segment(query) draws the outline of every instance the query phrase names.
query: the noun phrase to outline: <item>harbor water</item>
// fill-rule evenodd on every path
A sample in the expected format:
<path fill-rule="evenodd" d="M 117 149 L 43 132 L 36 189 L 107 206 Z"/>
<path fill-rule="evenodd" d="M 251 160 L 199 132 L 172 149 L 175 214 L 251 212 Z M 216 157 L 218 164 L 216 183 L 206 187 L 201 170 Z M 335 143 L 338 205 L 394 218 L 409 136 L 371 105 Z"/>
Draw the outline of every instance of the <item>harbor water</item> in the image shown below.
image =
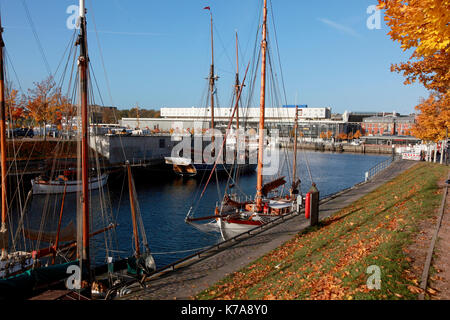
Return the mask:
<path fill-rule="evenodd" d="M 221 240 L 220 232 L 205 233 L 185 223 L 185 218 L 191 206 L 195 217 L 209 216 L 214 215 L 214 210 L 223 195 L 225 187 L 233 183 L 225 176 L 219 177 L 213 176 L 204 193 L 203 197 L 198 200 L 208 177 L 185 178 L 166 175 L 148 175 L 140 177 L 135 175 L 135 186 L 143 224 L 151 251 L 159 268 L 216 243 Z M 387 158 L 387 156 L 344 153 L 323 153 L 302 150 L 298 152 L 297 160 L 298 166 L 297 175 L 301 180 L 301 190 L 304 195 L 311 186 L 311 179 L 316 183 L 322 198 L 364 181 L 365 172 Z M 94 213 L 91 221 L 92 231 L 105 226 L 108 221 L 115 221 L 119 224 L 114 231 L 114 237 L 110 239 L 104 235 L 98 235 L 92 240 L 95 245 L 91 253 L 95 258 L 95 264 L 103 264 L 109 254 L 124 257 L 130 256 L 134 249 L 127 182 L 110 180 L 103 191 L 91 191 L 91 209 Z M 32 200 L 23 220 L 25 227 L 37 230 L 43 227 L 45 219 L 45 229 L 56 231 L 62 200 L 62 195 L 54 196 L 33 196 Z M 66 226 L 72 222 L 76 224 L 77 200 L 76 194 L 67 194 L 64 203 L 62 226 Z M 241 176 L 235 189 L 251 197 L 255 196 L 256 173 L 249 173 Z M 288 190 L 292 167 L 292 151 L 279 151 L 286 152 L 287 161 L 280 160 L 281 175 L 286 177 Z M 17 226 L 20 220 L 20 214 L 15 213 L 13 223 Z M 17 245 L 21 247 L 21 241 L 17 241 Z M 269 182 L 271 177 L 265 177 Z"/>

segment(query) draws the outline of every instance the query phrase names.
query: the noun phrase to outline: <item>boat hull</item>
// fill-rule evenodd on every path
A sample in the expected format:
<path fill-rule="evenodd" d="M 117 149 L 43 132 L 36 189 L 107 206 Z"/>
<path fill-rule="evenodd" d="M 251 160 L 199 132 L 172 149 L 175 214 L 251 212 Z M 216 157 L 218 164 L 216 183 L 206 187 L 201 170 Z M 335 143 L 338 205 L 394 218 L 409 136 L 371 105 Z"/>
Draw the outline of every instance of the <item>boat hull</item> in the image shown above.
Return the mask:
<path fill-rule="evenodd" d="M 237 168 L 241 173 L 246 173 L 255 171 L 257 167 L 257 164 L 250 164 L 246 163 L 240 164 L 219 164 L 215 165 L 214 163 L 194 163 L 191 159 L 187 158 L 177 157 L 165 157 L 165 163 L 173 166 L 173 170 L 177 175 L 184 176 L 188 176 L 192 177 L 197 175 L 199 173 L 206 173 L 210 172 L 215 168 L 216 172 L 221 173 L 230 173 L 233 169 Z"/>
<path fill-rule="evenodd" d="M 240 234 L 245 233 L 263 224 L 263 221 L 245 220 L 235 220 L 219 218 L 218 221 L 221 234 L 223 239 L 227 240 L 236 236 Z"/>
<path fill-rule="evenodd" d="M 234 218 L 229 217 L 223 218 L 219 218 L 218 221 L 219 226 L 222 237 L 225 241 L 240 234 L 245 233 L 257 227 L 267 223 L 276 219 L 282 216 L 285 216 L 298 211 L 299 207 L 297 209 L 293 207 L 294 202 L 284 201 L 270 201 L 271 210 L 275 210 L 273 214 L 270 213 L 268 214 L 263 213 L 257 214 L 250 212 L 242 213 L 240 217 Z"/>
<path fill-rule="evenodd" d="M 47 183 L 40 183 L 33 179 L 31 181 L 33 194 L 57 194 L 64 193 L 66 187 L 66 193 L 72 193 L 81 191 L 82 185 L 80 181 L 51 181 Z M 98 189 L 104 186 L 107 182 L 108 174 L 102 174 L 99 179 L 97 177 L 89 179 L 89 190 L 93 190 Z"/>
<path fill-rule="evenodd" d="M 33 266 L 34 261 L 30 253 L 21 251 L 17 251 L 9 254 L 6 260 L 0 262 L 0 279 L 16 275 L 27 270 Z"/>

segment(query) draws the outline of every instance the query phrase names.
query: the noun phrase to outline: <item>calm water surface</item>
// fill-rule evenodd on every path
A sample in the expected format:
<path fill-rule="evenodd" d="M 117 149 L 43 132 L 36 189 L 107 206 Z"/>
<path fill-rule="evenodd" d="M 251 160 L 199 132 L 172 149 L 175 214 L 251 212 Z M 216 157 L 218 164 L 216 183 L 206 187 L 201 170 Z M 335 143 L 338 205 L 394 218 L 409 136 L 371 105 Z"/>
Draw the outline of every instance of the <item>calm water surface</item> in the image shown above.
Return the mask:
<path fill-rule="evenodd" d="M 149 245 L 158 267 L 164 266 L 221 240 L 220 233 L 204 233 L 185 223 L 184 219 L 190 207 L 195 206 L 195 217 L 213 215 L 216 203 L 222 195 L 227 182 L 226 177 L 211 180 L 201 201 L 196 201 L 205 184 L 201 178 L 155 177 L 148 176 L 144 178 L 135 177 L 137 194 L 140 209 Z M 325 153 L 298 151 L 298 175 L 302 182 L 301 189 L 305 194 L 311 186 L 311 181 L 307 168 L 308 162 L 313 180 L 317 185 L 322 197 L 352 186 L 364 180 L 364 173 L 388 157 L 381 155 L 369 155 L 342 153 Z M 107 254 L 123 257 L 130 255 L 133 251 L 132 229 L 127 184 L 122 189 L 122 182 L 123 181 L 110 181 L 108 185 L 109 193 L 109 201 L 100 201 L 108 197 L 106 192 L 92 191 L 91 196 L 91 204 L 93 213 L 92 223 L 94 231 L 115 219 L 119 225 L 111 238 L 104 234 L 97 236 L 93 241 L 96 245 L 92 252 L 96 259 L 95 263 L 102 263 L 106 260 L 105 242 L 107 247 L 113 249 Z M 42 220 L 47 221 L 44 227 L 48 230 L 56 230 L 57 222 L 61 205 L 61 195 L 57 196 L 34 196 L 28 212 L 23 223 L 33 229 L 40 229 Z M 76 221 L 76 194 L 68 194 L 65 200 L 63 226 Z M 240 176 L 239 188 L 248 195 L 255 196 L 256 172 Z M 291 169 L 288 164 L 293 162 L 289 161 L 280 161 L 281 171 L 289 182 Z M 287 158 L 292 159 L 293 152 L 287 152 Z M 104 206 L 105 202 L 111 206 Z"/>

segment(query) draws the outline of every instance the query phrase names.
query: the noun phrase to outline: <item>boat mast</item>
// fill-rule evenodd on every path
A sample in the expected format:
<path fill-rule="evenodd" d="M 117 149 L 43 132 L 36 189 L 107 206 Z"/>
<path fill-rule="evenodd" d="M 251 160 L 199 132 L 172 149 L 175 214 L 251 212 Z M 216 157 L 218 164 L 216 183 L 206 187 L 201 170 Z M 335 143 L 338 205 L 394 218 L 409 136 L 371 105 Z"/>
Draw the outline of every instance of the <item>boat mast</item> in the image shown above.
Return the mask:
<path fill-rule="evenodd" d="M 89 60 L 88 62 L 87 47 L 86 20 L 85 15 L 86 11 L 85 6 L 85 0 L 80 0 L 80 22 L 80 33 L 78 43 L 80 46 L 80 55 L 78 60 L 80 81 L 81 103 L 82 137 L 81 141 L 82 171 L 82 230 L 83 234 L 82 243 L 82 266 L 88 270 L 89 281 L 91 276 L 90 269 L 89 240 L 89 173 L 88 153 L 89 149 L 88 140 L 89 129 L 88 122 L 88 86 L 87 71 Z"/>
<path fill-rule="evenodd" d="M 236 107 L 236 131 L 235 138 L 236 144 L 235 142 L 234 156 L 236 163 L 235 174 L 234 179 L 236 184 L 238 180 L 238 170 L 239 158 L 238 160 L 239 152 L 239 131 L 240 127 L 239 114 L 239 110 L 240 90 L 241 86 L 239 78 L 239 62 L 238 39 L 238 34 L 236 30 L 236 66 L 235 85 Z"/>
<path fill-rule="evenodd" d="M 139 238 L 137 221 L 136 214 L 135 202 L 134 191 L 132 180 L 131 168 L 129 163 L 127 160 L 127 171 L 128 177 L 129 193 L 130 203 L 132 218 L 133 228 L 133 232 L 135 243 L 135 257 L 138 258 L 140 257 L 140 245 Z"/>
<path fill-rule="evenodd" d="M 217 80 L 216 76 L 214 74 L 214 47 L 213 26 L 213 19 L 211 10 L 208 6 L 209 13 L 210 11 L 211 24 L 210 28 L 211 36 L 211 63 L 209 79 L 210 93 L 210 98 L 211 120 L 211 128 L 212 136 L 211 140 L 213 145 L 213 147 L 212 151 L 214 155 L 215 150 L 214 145 L 215 140 L 214 133 L 214 127 L 215 129 L 214 121 L 215 123 L 214 116 L 214 107 L 215 109 L 214 99 L 215 81 Z"/>
<path fill-rule="evenodd" d="M 265 128 L 264 124 L 265 116 L 265 98 L 266 76 L 266 62 L 267 40 L 266 41 L 267 34 L 267 0 L 264 0 L 263 19 L 262 31 L 261 54 L 262 55 L 261 62 L 261 82 L 260 105 L 260 115 L 259 134 L 258 157 L 257 180 L 256 207 L 256 212 L 261 212 L 263 208 L 262 207 L 262 198 L 263 178 L 262 174 L 263 168 L 264 138 L 264 132 Z"/>
<path fill-rule="evenodd" d="M 236 78 L 235 83 L 236 99 L 238 98 L 240 89 L 239 72 L 239 61 L 238 42 L 238 34 L 236 30 Z M 239 130 L 239 101 L 237 101 L 236 116 L 236 128 L 238 132 Z M 237 144 L 237 140 L 236 138 L 236 142 Z"/>
<path fill-rule="evenodd" d="M 293 168 L 292 184 L 291 191 L 291 198 L 293 195 L 293 191 L 297 188 L 296 183 L 297 185 L 296 179 L 297 159 L 297 143 L 298 135 L 297 137 L 298 125 L 298 105 L 296 105 L 295 112 L 294 134 L 294 149 Z"/>
<path fill-rule="evenodd" d="M 1 158 L 1 218 L 0 241 L 2 245 L 1 251 L 1 260 L 7 259 L 7 243 L 8 239 L 7 228 L 7 189 L 7 159 L 6 155 L 7 151 L 6 144 L 6 115 L 5 92 L 5 85 L 4 64 L 3 53 L 4 43 L 2 35 L 3 31 L 3 28 L 1 24 L 1 16 L 0 19 L 0 140 L 1 148 L 0 146 Z"/>

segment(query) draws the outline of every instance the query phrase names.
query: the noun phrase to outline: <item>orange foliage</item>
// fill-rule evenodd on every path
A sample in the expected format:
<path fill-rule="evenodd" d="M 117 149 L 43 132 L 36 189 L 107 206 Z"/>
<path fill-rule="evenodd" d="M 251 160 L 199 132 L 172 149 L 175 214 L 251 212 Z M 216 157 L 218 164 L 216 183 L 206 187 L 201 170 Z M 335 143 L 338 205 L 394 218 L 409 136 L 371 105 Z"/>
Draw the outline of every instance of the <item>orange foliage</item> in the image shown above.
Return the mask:
<path fill-rule="evenodd" d="M 55 83 L 51 77 L 50 77 L 43 81 L 34 83 L 34 88 L 29 90 L 29 94 L 27 98 L 26 108 L 28 109 L 29 115 L 36 124 L 44 124 L 42 125 L 51 124 L 56 125 L 60 131 L 62 128 L 62 122 L 63 118 L 70 119 L 75 116 L 76 110 L 67 97 L 63 96 L 60 88 L 57 88 Z"/>
<path fill-rule="evenodd" d="M 340 133 L 339 134 L 337 138 L 341 140 L 347 140 L 348 137 L 346 133 L 342 132 Z"/>
<path fill-rule="evenodd" d="M 412 134 L 421 139 L 427 141 L 432 141 L 437 142 L 444 139 L 446 134 L 445 128 L 450 128 L 450 98 L 449 93 L 440 98 L 436 95 L 432 95 L 415 108 L 421 112 L 416 118 L 416 125 L 411 129 Z"/>
<path fill-rule="evenodd" d="M 17 121 L 18 120 L 24 117 L 25 114 L 24 109 L 22 106 L 22 102 L 17 100 L 19 100 L 18 95 L 18 91 L 14 89 L 12 89 L 6 96 L 5 103 L 7 108 L 6 117 L 9 121 L 12 121 L 14 127 L 16 125 Z"/>
<path fill-rule="evenodd" d="M 391 70 L 402 74 L 406 77 L 405 84 L 410 84 L 418 81 L 423 84 L 425 88 L 431 91 L 430 97 L 415 108 L 421 113 L 416 119 L 417 123 L 411 132 L 418 138 L 428 141 L 437 141 L 443 139 L 446 129 L 450 128 L 450 117 L 449 112 L 450 104 L 450 29 L 447 25 L 450 20 L 450 0 L 379 0 L 379 8 L 385 9 L 385 20 L 391 30 L 388 34 L 395 41 L 399 42 L 403 50 L 414 49 L 409 62 L 391 65 Z"/>

